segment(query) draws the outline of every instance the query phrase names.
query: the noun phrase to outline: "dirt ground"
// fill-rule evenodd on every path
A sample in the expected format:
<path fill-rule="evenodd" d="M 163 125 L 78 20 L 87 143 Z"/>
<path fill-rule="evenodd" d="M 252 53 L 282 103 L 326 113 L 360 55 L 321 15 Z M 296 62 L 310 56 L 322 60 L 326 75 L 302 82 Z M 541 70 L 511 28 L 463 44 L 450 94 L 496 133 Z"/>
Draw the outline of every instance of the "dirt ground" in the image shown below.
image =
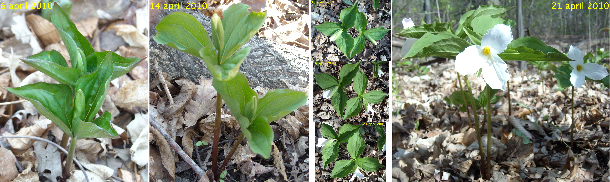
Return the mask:
<path fill-rule="evenodd" d="M 496 94 L 503 97 L 497 104 L 493 104 L 492 123 L 492 181 L 534 181 L 538 180 L 563 181 L 599 181 L 608 180 L 609 175 L 610 109 L 609 88 L 602 88 L 601 84 L 588 81 L 582 87 L 575 90 L 575 110 L 576 124 L 574 149 L 570 151 L 570 137 L 569 128 L 572 121 L 571 97 L 571 88 L 562 90 L 557 87 L 556 79 L 551 77 L 549 72 L 541 72 L 530 65 L 526 71 L 515 71 L 517 66 L 516 62 L 508 62 L 511 75 L 510 84 L 512 104 L 509 117 L 508 92 L 500 91 Z M 474 181 L 480 178 L 480 159 L 474 126 L 469 126 L 469 116 L 464 112 L 459 112 L 456 106 L 447 104 L 443 97 L 449 97 L 453 91 L 459 90 L 454 60 L 443 59 L 439 62 L 429 64 L 430 72 L 420 77 L 394 62 L 393 73 L 395 99 L 393 105 L 392 125 L 393 179 L 400 181 L 424 181 L 433 180 Z M 511 121 L 523 127 L 532 136 L 531 143 L 524 144 L 523 139 L 512 132 L 514 126 Z M 468 74 L 475 97 L 480 93 L 485 83 L 483 79 Z M 487 126 L 483 125 L 482 135 L 487 136 Z M 483 113 L 479 110 L 480 119 Z"/>

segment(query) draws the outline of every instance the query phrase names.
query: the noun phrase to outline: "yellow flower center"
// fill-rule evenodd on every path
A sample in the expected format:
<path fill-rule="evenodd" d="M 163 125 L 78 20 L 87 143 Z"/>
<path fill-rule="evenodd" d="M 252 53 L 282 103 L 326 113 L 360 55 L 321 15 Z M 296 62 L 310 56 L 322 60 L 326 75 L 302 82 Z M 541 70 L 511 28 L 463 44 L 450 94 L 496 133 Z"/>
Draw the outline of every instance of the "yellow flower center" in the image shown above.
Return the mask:
<path fill-rule="evenodd" d="M 577 65 L 576 70 L 577 68 L 578 73 L 579 72 L 583 69 L 582 65 Z"/>
<path fill-rule="evenodd" d="M 491 56 L 489 55 L 491 54 L 489 46 L 485 46 L 483 49 L 483 52 L 482 50 L 483 55 L 487 56 Z"/>

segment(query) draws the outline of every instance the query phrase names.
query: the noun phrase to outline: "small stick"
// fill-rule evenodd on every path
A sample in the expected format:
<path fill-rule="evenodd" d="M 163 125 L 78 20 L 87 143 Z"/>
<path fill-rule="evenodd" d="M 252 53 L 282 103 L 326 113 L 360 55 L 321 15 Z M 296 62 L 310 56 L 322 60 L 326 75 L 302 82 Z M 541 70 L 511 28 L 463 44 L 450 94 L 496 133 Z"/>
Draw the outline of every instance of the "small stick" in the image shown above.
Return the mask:
<path fill-rule="evenodd" d="M 16 104 L 24 102 L 26 102 L 29 100 L 16 100 L 18 101 L 6 102 L 0 103 L 0 106 L 5 105 L 9 105 Z"/>
<path fill-rule="evenodd" d="M 156 59 L 153 59 L 154 63 L 154 68 L 156 71 L 158 75 L 158 78 L 163 86 L 165 91 L 167 95 L 171 105 L 173 105 L 173 99 L 167 85 L 165 81 L 165 79 L 160 68 L 159 69 L 158 63 Z"/>
<path fill-rule="evenodd" d="M 186 163 L 190 165 L 192 169 L 196 172 L 200 179 L 205 177 L 205 172 L 187 155 L 181 148 L 169 135 L 169 134 L 164 131 L 158 124 L 154 119 L 153 117 L 150 117 L 149 122 L 153 127 L 161 133 L 170 145 L 174 150 Z"/>
<path fill-rule="evenodd" d="M 195 138 L 196 137 L 192 136 L 193 146 L 195 147 L 195 151 L 198 162 L 200 166 L 203 165 L 202 160 L 201 162 L 201 158 L 199 154 L 198 146 L 196 144 Z"/>
<path fill-rule="evenodd" d="M 54 146 L 64 153 L 68 154 L 68 151 L 67 151 L 63 148 L 57 144 L 53 142 L 39 137 L 29 136 L 0 136 L 0 138 L 23 138 L 32 139 L 40 141 L 46 142 Z M 83 173 L 86 180 L 89 182 L 89 179 L 84 169 L 81 164 L 77 159 L 73 159 L 74 162 L 76 163 Z"/>
<path fill-rule="evenodd" d="M 228 163 L 228 162 L 232 157 L 232 156 L 235 152 L 238 147 L 243 140 L 245 136 L 242 132 L 238 140 L 233 146 L 230 152 L 227 156 L 223 161 L 222 165 L 221 165 L 219 173 L 223 173 L 222 172 Z"/>

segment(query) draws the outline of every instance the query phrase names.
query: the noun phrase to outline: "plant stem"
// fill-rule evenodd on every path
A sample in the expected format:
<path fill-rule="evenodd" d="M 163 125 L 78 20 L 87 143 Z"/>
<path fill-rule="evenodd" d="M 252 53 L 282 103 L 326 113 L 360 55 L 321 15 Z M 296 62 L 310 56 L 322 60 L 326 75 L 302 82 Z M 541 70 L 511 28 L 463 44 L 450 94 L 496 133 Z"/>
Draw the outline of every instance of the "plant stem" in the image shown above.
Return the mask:
<path fill-rule="evenodd" d="M 71 170 L 72 163 L 77 140 L 76 138 L 72 138 L 70 141 L 70 147 L 68 153 L 67 160 L 65 166 L 65 174 L 70 174 Z"/>
<path fill-rule="evenodd" d="M 491 172 L 491 146 L 493 142 L 492 141 L 491 137 L 492 133 L 491 128 L 491 106 L 490 101 L 492 96 L 491 93 L 491 88 L 487 90 L 487 95 L 489 96 L 485 99 L 487 99 L 487 162 L 488 168 Z"/>
<path fill-rule="evenodd" d="M 475 105 L 473 105 L 473 111 L 475 122 L 475 130 L 477 134 L 477 140 L 481 157 L 481 163 L 480 167 L 483 168 L 485 168 L 482 166 L 486 166 L 485 163 L 485 154 L 483 151 L 482 144 L 482 140 L 481 129 L 479 125 L 479 121 L 478 114 L 475 112 L 477 111 Z M 472 93 L 468 78 L 465 75 L 464 77 L 466 84 L 469 93 Z M 475 103 L 475 101 L 473 97 L 470 98 L 472 103 Z M 490 176 L 489 172 L 487 175 L 488 176 Z"/>
<path fill-rule="evenodd" d="M 213 145 L 212 154 L 212 171 L 214 175 L 214 180 L 217 181 L 219 180 L 220 174 L 218 171 L 218 148 L 220 137 L 221 114 L 222 100 L 222 96 L 218 93 L 217 92 L 216 109 L 216 113 L 214 135 Z"/>
<path fill-rule="evenodd" d="M 60 146 L 65 149 L 67 147 L 69 136 L 68 134 L 64 132 L 63 136 L 62 137 L 61 145 Z"/>
<path fill-rule="evenodd" d="M 52 145 L 57 148 L 60 151 L 67 154 L 69 153 L 68 151 L 57 144 L 49 140 L 38 137 L 30 136 L 0 136 L 0 138 L 24 138 L 36 140 L 40 141 L 45 142 Z M 78 160 L 73 160 L 81 170 L 87 182 L 89 182 L 89 179 L 84 169 L 81 164 Z"/>
<path fill-rule="evenodd" d="M 466 112 L 468 116 L 468 123 L 470 128 L 472 128 L 472 124 L 471 119 L 469 114 L 469 110 L 467 101 L 465 95 L 466 94 L 463 89 L 461 81 L 461 78 L 459 73 L 457 73 L 459 85 L 461 92 L 462 90 L 462 94 L 464 102 L 464 103 L 466 110 Z"/>
<path fill-rule="evenodd" d="M 575 99 L 574 95 L 574 91 L 575 87 L 573 85 L 572 88 L 572 121 L 570 129 L 570 136 L 571 146 L 570 146 L 573 151 L 574 146 L 573 148 L 573 136 L 575 125 L 575 120 L 574 113 L 575 115 L 574 106 L 574 97 Z"/>
<path fill-rule="evenodd" d="M 512 106 L 510 102 L 511 102 L 510 99 L 510 81 L 506 81 L 506 87 L 508 91 L 508 115 L 509 117 L 512 116 L 513 111 L 512 110 Z"/>
<path fill-rule="evenodd" d="M 223 172 L 229 161 L 232 157 L 238 147 L 243 140 L 245 136 L 242 132 L 238 139 L 236 143 L 234 143 L 231 149 L 231 150 L 225 159 L 224 159 L 219 171 L 220 171 L 221 174 Z"/>

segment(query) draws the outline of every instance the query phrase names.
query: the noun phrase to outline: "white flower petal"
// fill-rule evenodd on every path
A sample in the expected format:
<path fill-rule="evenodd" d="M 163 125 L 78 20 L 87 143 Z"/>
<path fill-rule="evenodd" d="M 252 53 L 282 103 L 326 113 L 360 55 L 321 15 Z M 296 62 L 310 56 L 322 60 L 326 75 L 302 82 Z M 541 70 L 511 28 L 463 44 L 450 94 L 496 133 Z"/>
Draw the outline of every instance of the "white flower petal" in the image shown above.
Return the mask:
<path fill-rule="evenodd" d="M 364 180 L 364 176 L 359 169 L 359 168 L 358 166 L 355 172 L 354 171 L 354 176 L 357 177 L 362 180 L 363 178 Z"/>
<path fill-rule="evenodd" d="M 477 72 L 486 61 L 479 53 L 478 46 L 473 45 L 466 48 L 463 52 L 459 53 L 456 57 L 455 70 L 459 73 L 463 75 L 472 74 Z"/>
<path fill-rule="evenodd" d="M 331 90 L 325 90 L 323 93 L 323 98 L 327 99 L 330 98 L 331 94 L 330 96 Z"/>
<path fill-rule="evenodd" d="M 317 143 L 316 147 L 324 147 L 328 140 L 325 138 L 318 138 L 318 143 L 317 141 L 318 145 Z"/>
<path fill-rule="evenodd" d="M 570 80 L 573 86 L 577 88 L 580 88 L 585 81 L 585 76 L 583 72 L 579 72 L 575 69 L 573 69 L 570 75 Z"/>
<path fill-rule="evenodd" d="M 510 76 L 510 75 L 507 70 L 507 66 L 505 62 L 498 56 L 496 55 L 492 55 L 492 57 L 493 61 L 490 63 L 486 63 L 486 66 L 484 66 L 482 71 L 483 77 L 487 84 L 493 89 L 500 89 L 505 90 L 505 86 Z"/>
<path fill-rule="evenodd" d="M 499 54 L 503 52 L 507 47 L 507 46 L 512 40 L 513 39 L 511 30 L 510 26 L 502 24 L 497 24 L 484 35 L 481 40 L 481 46 L 485 47 L 486 46 L 490 46 L 492 55 L 493 54 Z"/>
<path fill-rule="evenodd" d="M 583 64 L 584 62 L 583 60 L 584 56 L 583 52 L 578 48 L 571 45 L 569 51 L 567 55 L 569 59 L 576 60 L 574 61 L 569 61 L 570 65 L 574 68 L 576 68 L 576 65 L 579 64 Z"/>
<path fill-rule="evenodd" d="M 600 80 L 608 76 L 608 73 L 605 67 L 595 63 L 585 63 L 583 66 L 583 71 L 582 71 L 585 75 L 587 77 L 594 80 Z"/>
<path fill-rule="evenodd" d="M 405 29 L 415 26 L 411 18 L 404 18 L 402 19 L 403 29 Z"/>
<path fill-rule="evenodd" d="M 386 149 L 386 144 L 384 143 L 382 150 L 384 153 Z M 463 93 L 462 95 L 464 95 Z"/>

